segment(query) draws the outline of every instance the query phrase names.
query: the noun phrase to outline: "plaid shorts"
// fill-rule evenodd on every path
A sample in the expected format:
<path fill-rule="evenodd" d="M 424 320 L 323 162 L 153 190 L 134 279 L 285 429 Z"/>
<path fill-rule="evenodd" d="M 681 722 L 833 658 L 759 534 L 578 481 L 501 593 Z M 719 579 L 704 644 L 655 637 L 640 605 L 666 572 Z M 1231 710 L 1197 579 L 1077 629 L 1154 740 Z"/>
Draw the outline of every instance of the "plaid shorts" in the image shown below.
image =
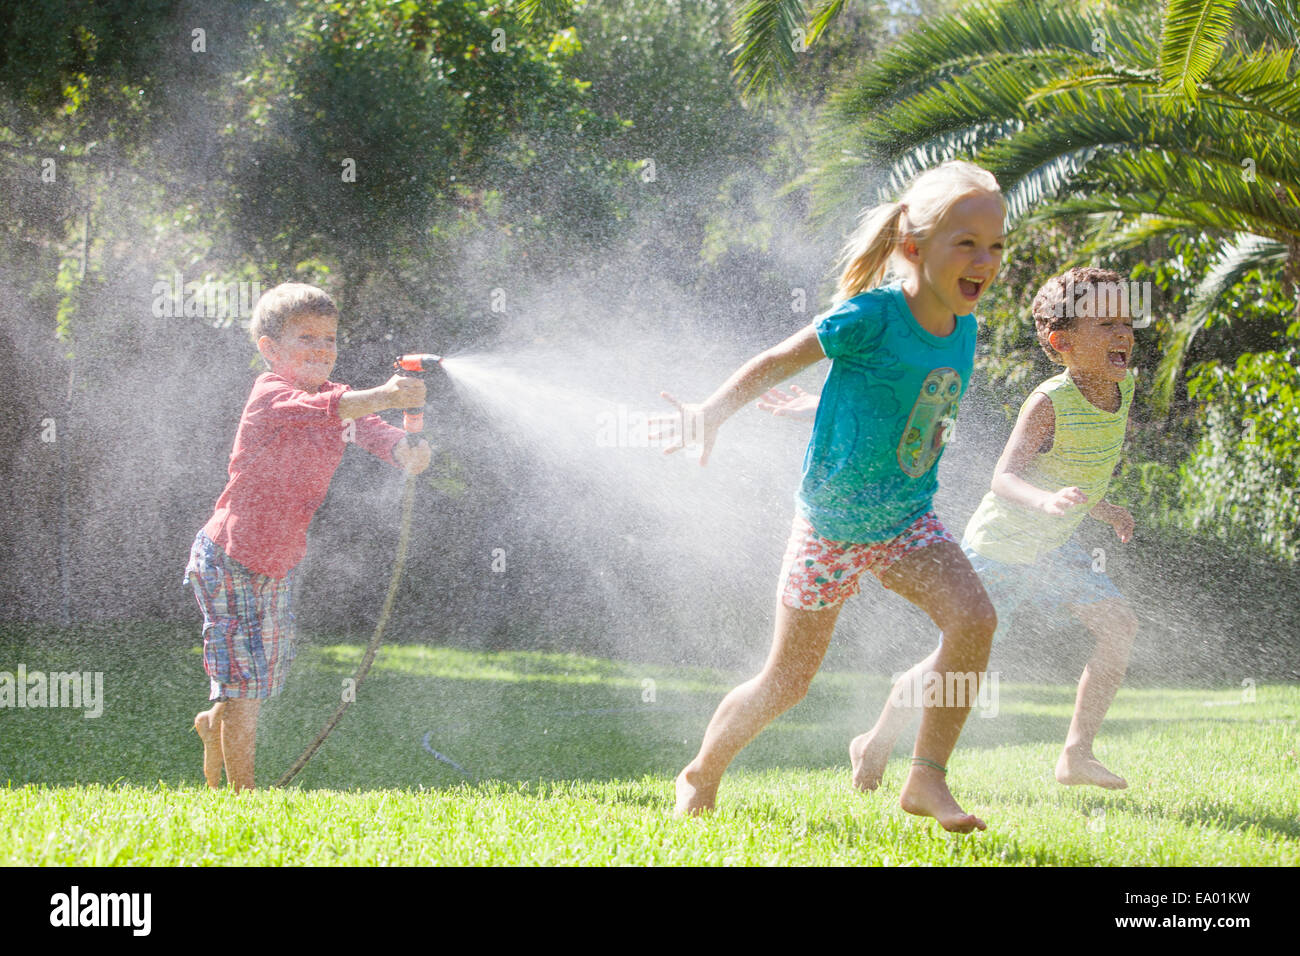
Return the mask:
<path fill-rule="evenodd" d="M 839 604 L 859 591 L 859 579 L 864 571 L 870 571 L 879 579 L 902 555 L 941 541 L 956 543 L 956 539 L 948 533 L 933 511 L 928 511 L 897 537 L 883 542 L 869 543 L 837 542 L 821 537 L 807 520 L 799 515 L 794 519 L 781 574 L 780 598 L 787 606 L 802 610 L 818 610 Z"/>
<path fill-rule="evenodd" d="M 210 700 L 276 697 L 283 688 L 289 667 L 296 653 L 292 605 L 293 571 L 278 579 L 253 572 L 230 557 L 200 529 L 193 544 L 183 583 L 192 585 L 204 617 L 203 634 L 204 669 L 210 678 Z"/>

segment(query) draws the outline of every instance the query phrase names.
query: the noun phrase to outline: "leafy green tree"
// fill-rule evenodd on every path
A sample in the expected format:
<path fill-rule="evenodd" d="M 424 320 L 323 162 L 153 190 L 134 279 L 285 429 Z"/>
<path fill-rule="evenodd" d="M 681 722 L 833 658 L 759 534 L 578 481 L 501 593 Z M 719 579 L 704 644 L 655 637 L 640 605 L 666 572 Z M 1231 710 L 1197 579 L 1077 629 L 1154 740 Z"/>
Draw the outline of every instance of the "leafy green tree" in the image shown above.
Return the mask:
<path fill-rule="evenodd" d="M 1197 366 L 1189 382 L 1190 397 L 1203 403 L 1204 432 L 1193 456 L 1181 470 L 1182 509 L 1192 527 L 1211 537 L 1230 542 L 1247 542 L 1278 558 L 1295 562 L 1300 557 L 1300 438 L 1295 425 L 1300 412 L 1300 321 L 1293 322 L 1272 349 L 1240 355 L 1230 366 L 1216 361 Z"/>
<path fill-rule="evenodd" d="M 287 269 L 303 261 L 319 262 L 338 272 L 346 311 L 357 304 L 367 281 L 375 275 L 406 289 L 411 301 L 436 297 L 439 275 L 450 280 L 450 226 L 467 210 L 477 211 L 491 194 L 515 194 L 514 186 L 539 158 L 531 140 L 545 128 L 597 131 L 600 122 L 583 107 L 584 87 L 563 74 L 562 61 L 549 37 L 526 29 L 493 4 L 459 0 L 430 4 L 369 2 L 299 3 L 286 8 L 283 28 L 267 43 L 235 108 L 242 114 L 226 144 L 229 190 L 220 205 L 239 214 L 229 222 L 251 256 L 273 268 Z"/>

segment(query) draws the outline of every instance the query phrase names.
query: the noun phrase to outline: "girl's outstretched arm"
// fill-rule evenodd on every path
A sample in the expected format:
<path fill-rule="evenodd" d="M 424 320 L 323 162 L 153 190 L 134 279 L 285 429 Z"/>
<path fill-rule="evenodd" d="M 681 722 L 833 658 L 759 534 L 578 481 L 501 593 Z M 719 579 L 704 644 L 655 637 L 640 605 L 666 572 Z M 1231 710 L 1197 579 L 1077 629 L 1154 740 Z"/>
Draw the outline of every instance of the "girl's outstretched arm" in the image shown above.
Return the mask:
<path fill-rule="evenodd" d="M 734 413 L 770 389 L 825 357 L 813 324 L 809 325 L 782 342 L 747 361 L 702 404 L 682 403 L 665 391 L 660 394 L 681 411 L 682 427 L 676 443 L 665 449 L 665 454 L 672 453 L 689 443 L 701 445 L 700 465 L 706 464 L 721 425 Z"/>

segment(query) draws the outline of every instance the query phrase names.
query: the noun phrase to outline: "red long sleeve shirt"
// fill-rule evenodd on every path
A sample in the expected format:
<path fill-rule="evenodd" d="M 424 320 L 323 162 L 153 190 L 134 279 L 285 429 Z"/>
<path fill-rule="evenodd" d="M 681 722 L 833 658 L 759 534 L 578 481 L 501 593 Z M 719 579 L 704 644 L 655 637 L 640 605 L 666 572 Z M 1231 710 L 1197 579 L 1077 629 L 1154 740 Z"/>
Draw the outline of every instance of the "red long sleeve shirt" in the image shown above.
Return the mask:
<path fill-rule="evenodd" d="M 270 371 L 257 378 L 242 415 L 230 459 L 229 480 L 203 530 L 233 559 L 255 572 L 278 578 L 288 573 L 305 555 L 307 527 L 324 499 L 352 431 L 338 415 L 339 399 L 351 386 L 326 381 L 315 393 L 304 392 Z M 354 421 L 355 444 L 396 466 L 391 452 L 405 433 L 372 414 Z"/>

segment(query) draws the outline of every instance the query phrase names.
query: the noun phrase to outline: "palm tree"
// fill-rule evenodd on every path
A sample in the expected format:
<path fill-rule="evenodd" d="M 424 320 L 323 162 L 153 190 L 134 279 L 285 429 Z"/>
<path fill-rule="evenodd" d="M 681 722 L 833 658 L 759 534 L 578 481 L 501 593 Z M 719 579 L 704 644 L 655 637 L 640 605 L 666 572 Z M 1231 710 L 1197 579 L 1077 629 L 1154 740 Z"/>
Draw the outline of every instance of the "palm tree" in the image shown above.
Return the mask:
<path fill-rule="evenodd" d="M 1152 404 L 1167 410 L 1189 343 L 1211 314 L 1216 298 L 1249 269 L 1278 266 L 1300 298 L 1300 88 L 1295 59 L 1300 42 L 1300 1 L 1290 0 L 1169 0 L 1163 13 L 1122 8 L 1087 9 L 1048 0 L 977 1 L 904 36 L 832 99 L 815 170 L 815 212 L 824 217 L 857 204 L 865 183 L 892 190 L 919 170 L 956 155 L 969 156 L 994 172 L 1004 186 L 1013 218 L 1083 221 L 1088 230 L 1081 256 L 1132 247 L 1177 231 L 1217 241 L 1217 255 L 1185 315 L 1171 324 L 1157 376 Z M 738 14 L 738 72 L 749 89 L 765 90 L 780 69 L 773 39 L 802 4 L 783 0 L 749 0 Z M 808 33 L 823 30 L 841 3 L 823 3 Z"/>

